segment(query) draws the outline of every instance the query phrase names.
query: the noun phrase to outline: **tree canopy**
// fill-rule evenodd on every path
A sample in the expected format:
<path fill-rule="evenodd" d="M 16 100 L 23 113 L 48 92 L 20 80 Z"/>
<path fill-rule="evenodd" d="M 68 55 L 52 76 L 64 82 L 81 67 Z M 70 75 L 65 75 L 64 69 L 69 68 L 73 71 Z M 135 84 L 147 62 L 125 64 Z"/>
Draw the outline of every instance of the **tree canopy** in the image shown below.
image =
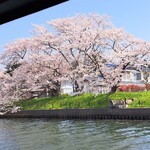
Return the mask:
<path fill-rule="evenodd" d="M 110 87 L 111 91 L 115 91 L 122 78 L 123 71 L 130 66 L 138 69 L 140 65 L 148 65 L 150 61 L 150 43 L 146 41 L 139 39 L 128 33 L 123 28 L 117 28 L 110 22 L 109 17 L 96 14 L 79 14 L 75 16 L 66 18 L 61 18 L 50 21 L 45 25 L 34 25 L 31 38 L 23 38 L 7 44 L 4 49 L 4 52 L 1 56 L 1 63 L 8 69 L 4 70 L 1 70 L 0 77 L 0 91 L 1 89 L 0 99 L 5 100 L 17 100 L 26 94 L 23 89 L 31 89 L 39 86 L 58 90 L 60 85 L 61 80 L 67 79 L 78 86 L 76 90 L 81 91 L 84 89 L 84 82 L 86 78 L 90 87 L 94 86 L 95 81 L 98 82 L 98 76 L 103 77 L 103 83 Z"/>

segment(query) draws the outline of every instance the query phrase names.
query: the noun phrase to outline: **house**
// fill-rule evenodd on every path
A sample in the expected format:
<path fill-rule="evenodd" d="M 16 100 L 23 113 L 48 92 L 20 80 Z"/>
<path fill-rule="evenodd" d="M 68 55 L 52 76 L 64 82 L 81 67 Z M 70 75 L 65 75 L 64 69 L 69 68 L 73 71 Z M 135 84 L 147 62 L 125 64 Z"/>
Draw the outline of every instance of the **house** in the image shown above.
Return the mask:
<path fill-rule="evenodd" d="M 19 98 L 24 99 L 36 98 L 39 97 L 39 98 L 46 97 L 49 95 L 48 90 L 47 92 L 45 88 L 37 87 L 36 88 L 24 89 L 20 90 L 22 91 L 22 96 Z"/>
<path fill-rule="evenodd" d="M 87 79 L 85 79 L 83 80 L 84 88 L 83 86 L 82 92 L 85 93 L 92 93 L 96 94 L 103 93 L 107 93 L 111 90 L 103 83 L 103 79 L 99 77 L 92 81 L 93 82 L 88 82 L 92 80 L 92 78 L 91 80 L 89 76 L 87 81 Z M 75 85 L 68 80 L 63 80 L 61 83 L 60 90 L 61 88 L 61 93 L 65 94 L 74 95 L 78 94 L 81 92 L 76 92 L 75 87 Z"/>
<path fill-rule="evenodd" d="M 143 73 L 139 71 L 132 69 L 128 69 L 126 70 L 125 70 L 122 76 L 122 79 L 121 84 L 143 84 L 144 82 L 144 80 Z"/>
<path fill-rule="evenodd" d="M 61 93 L 68 94 L 70 94 L 74 92 L 74 87 L 73 83 L 69 82 L 68 80 L 64 80 L 62 81 L 61 82 L 61 90 L 60 88 L 61 92 Z"/>
<path fill-rule="evenodd" d="M 135 84 L 133 85 L 143 86 L 147 83 L 150 83 L 150 67 L 143 67 L 142 65 L 141 70 L 136 70 L 135 68 L 131 67 L 130 67 L 123 72 L 125 73 L 123 73 L 120 85 L 128 85 Z M 95 80 L 89 78 L 88 76 L 88 80 L 85 79 L 83 82 L 84 82 L 84 85 L 83 92 L 87 93 L 91 93 L 91 92 L 96 94 L 103 93 L 103 94 L 106 93 L 110 92 L 110 88 L 105 84 L 103 82 L 103 78 L 99 77 L 98 76 Z M 61 87 L 61 93 L 66 93 L 71 95 L 75 92 L 73 83 L 67 80 L 63 81 L 62 80 Z M 92 82 L 93 83 L 91 87 L 89 82 L 90 80 L 94 80 Z M 111 66 L 107 66 L 111 68 L 113 67 Z"/>
<path fill-rule="evenodd" d="M 150 69 L 148 68 L 142 67 L 140 71 L 130 67 L 131 68 L 126 69 L 123 74 L 121 84 L 125 84 L 126 85 L 131 84 L 135 84 L 140 86 L 140 85 L 142 86 L 146 83 L 150 83 Z"/>

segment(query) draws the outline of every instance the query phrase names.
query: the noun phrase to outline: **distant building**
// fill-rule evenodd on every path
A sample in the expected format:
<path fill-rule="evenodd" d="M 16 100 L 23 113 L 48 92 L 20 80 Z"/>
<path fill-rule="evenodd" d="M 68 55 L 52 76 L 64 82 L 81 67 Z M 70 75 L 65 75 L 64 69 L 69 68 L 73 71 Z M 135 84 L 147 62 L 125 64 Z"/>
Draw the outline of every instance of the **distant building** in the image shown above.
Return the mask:
<path fill-rule="evenodd" d="M 147 83 L 150 83 L 150 68 L 142 67 L 140 71 L 130 67 L 131 68 L 126 69 L 123 74 L 121 83 L 119 84 L 122 85 L 129 85 L 133 84 L 141 86 L 143 86 Z M 88 93 L 93 93 L 97 94 L 102 93 L 106 93 L 110 92 L 110 88 L 105 84 L 103 82 L 103 78 L 99 77 L 97 77 L 97 80 L 93 81 L 93 86 L 89 86 L 88 80 L 90 80 L 90 77 L 89 79 L 84 81 L 84 85 L 83 92 Z M 61 87 L 61 93 L 64 93 L 72 95 L 75 92 L 73 83 L 67 80 L 63 81 L 62 80 Z M 109 66 L 110 68 L 112 67 L 110 66 Z"/>
<path fill-rule="evenodd" d="M 61 93 L 68 94 L 70 94 L 74 92 L 74 85 L 70 82 L 67 80 L 65 80 L 61 82 Z"/>
<path fill-rule="evenodd" d="M 143 73 L 139 71 L 135 70 L 125 70 L 123 74 L 121 84 L 143 84 L 144 82 Z"/>
<path fill-rule="evenodd" d="M 135 70 L 134 68 L 128 68 L 128 69 L 124 71 L 122 78 L 121 84 L 129 84 L 144 85 L 146 83 L 150 83 L 150 70 L 149 68 L 145 69 L 147 68 L 141 68 L 140 72 L 139 70 Z"/>

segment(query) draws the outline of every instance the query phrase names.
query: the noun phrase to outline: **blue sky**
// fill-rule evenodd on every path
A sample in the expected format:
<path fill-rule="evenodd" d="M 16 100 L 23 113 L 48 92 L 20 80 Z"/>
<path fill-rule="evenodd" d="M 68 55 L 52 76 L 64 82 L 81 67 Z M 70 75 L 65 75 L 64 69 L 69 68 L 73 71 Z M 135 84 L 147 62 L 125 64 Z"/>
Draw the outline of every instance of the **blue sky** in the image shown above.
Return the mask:
<path fill-rule="evenodd" d="M 13 21 L 2 25 L 0 27 L 0 52 L 4 51 L 3 50 L 2 46 L 9 42 L 16 40 L 17 38 L 28 37 L 29 37 L 32 30 L 33 29 L 32 24 L 45 24 L 47 20 L 48 21 L 57 18 L 72 16 L 78 13 L 96 13 L 103 14 L 111 16 L 111 20 L 115 26 L 120 27 L 122 27 L 128 32 L 139 38 L 149 41 L 150 41 L 150 0 L 70 0 L 70 1 L 60 4 L 50 8 L 44 10 L 30 15 Z"/>

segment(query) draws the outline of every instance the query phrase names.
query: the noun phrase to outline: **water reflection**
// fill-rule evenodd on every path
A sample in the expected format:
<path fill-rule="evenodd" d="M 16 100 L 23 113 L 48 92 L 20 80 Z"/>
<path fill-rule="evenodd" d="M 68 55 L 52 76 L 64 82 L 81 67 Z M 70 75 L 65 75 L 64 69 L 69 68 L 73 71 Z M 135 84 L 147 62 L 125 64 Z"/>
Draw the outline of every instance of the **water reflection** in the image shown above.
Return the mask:
<path fill-rule="evenodd" d="M 11 120 L 5 119 L 0 121 L 0 150 L 27 150 L 25 149 L 32 150 L 91 150 L 121 150 L 119 149 L 126 150 L 139 150 L 143 149 L 145 150 L 150 149 L 150 132 L 149 121 L 123 121 L 119 120 L 115 121 L 111 120 L 91 120 L 87 121 L 75 120 L 58 120 L 36 119 L 17 119 Z"/>

